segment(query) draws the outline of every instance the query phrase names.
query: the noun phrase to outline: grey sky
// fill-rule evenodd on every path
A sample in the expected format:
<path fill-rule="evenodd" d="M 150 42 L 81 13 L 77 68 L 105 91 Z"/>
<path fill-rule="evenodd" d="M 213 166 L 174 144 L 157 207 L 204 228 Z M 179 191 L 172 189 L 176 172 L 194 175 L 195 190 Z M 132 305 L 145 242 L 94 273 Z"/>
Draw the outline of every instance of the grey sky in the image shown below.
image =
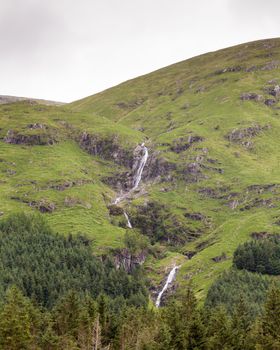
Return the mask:
<path fill-rule="evenodd" d="M 0 94 L 35 97 L 63 101 L 70 101 L 90 95 L 126 80 L 176 62 L 202 53 L 253 40 L 280 36 L 280 0 L 135 0 L 0 0 Z"/>

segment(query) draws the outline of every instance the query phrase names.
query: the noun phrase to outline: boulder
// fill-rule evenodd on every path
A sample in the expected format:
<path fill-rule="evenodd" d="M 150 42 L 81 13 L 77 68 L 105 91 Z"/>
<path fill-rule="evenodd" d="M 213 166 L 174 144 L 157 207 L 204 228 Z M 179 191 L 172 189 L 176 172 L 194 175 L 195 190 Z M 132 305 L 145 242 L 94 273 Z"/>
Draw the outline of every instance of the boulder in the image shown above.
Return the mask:
<path fill-rule="evenodd" d="M 240 99 L 244 101 L 247 100 L 259 101 L 263 100 L 263 96 L 256 93 L 248 92 L 250 93 L 242 93 L 240 97 Z"/>

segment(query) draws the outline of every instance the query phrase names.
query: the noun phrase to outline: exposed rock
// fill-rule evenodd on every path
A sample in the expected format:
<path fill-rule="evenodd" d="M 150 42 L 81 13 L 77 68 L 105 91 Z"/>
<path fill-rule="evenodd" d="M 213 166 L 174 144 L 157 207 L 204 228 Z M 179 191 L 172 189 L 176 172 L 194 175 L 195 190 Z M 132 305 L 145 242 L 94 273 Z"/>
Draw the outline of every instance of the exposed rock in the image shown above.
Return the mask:
<path fill-rule="evenodd" d="M 198 221 L 202 221 L 206 219 L 206 218 L 203 214 L 199 213 L 185 213 L 184 215 L 185 217 L 190 219 L 193 220 Z"/>
<path fill-rule="evenodd" d="M 113 216 L 116 216 L 123 215 L 123 209 L 120 207 L 114 204 L 108 206 L 109 214 Z"/>
<path fill-rule="evenodd" d="M 280 188 L 280 185 L 278 184 L 269 184 L 261 185 L 255 184 L 247 187 L 247 192 L 254 192 L 260 194 L 264 192 L 275 192 L 276 189 Z"/>
<path fill-rule="evenodd" d="M 45 133 L 35 134 L 23 134 L 17 131 L 12 130 L 8 130 L 7 134 L 4 140 L 6 143 L 15 144 L 36 145 L 52 145 L 58 141 L 55 138 L 50 135 Z"/>
<path fill-rule="evenodd" d="M 276 86 L 271 86 L 266 88 L 266 90 L 268 93 L 269 94 L 275 97 L 279 97 L 280 95 L 280 86 L 278 85 L 274 85 Z"/>
<path fill-rule="evenodd" d="M 266 239 L 267 238 L 271 236 L 272 236 L 274 235 L 270 233 L 265 231 L 261 231 L 263 232 L 253 232 L 251 233 L 251 237 L 256 240 Z"/>
<path fill-rule="evenodd" d="M 215 167 L 211 167 L 203 164 L 201 164 L 201 167 L 207 170 L 213 171 L 219 173 L 219 174 L 223 174 L 224 173 L 224 169 Z"/>
<path fill-rule="evenodd" d="M 16 174 L 16 170 L 11 169 L 7 169 L 7 174 L 11 176 Z"/>
<path fill-rule="evenodd" d="M 210 164 L 214 164 L 219 163 L 217 159 L 215 159 L 207 158 L 207 162 L 212 163 Z"/>
<path fill-rule="evenodd" d="M 248 149 L 252 148 L 254 143 L 250 140 L 254 137 L 258 136 L 261 132 L 266 130 L 270 128 L 271 127 L 267 125 L 263 126 L 256 124 L 246 128 L 234 129 L 224 137 L 230 141 L 236 143 L 238 143 L 244 147 Z"/>
<path fill-rule="evenodd" d="M 114 255 L 114 263 L 117 269 L 122 268 L 127 272 L 132 272 L 135 267 L 144 263 L 147 256 L 147 252 L 146 250 L 142 251 L 137 254 L 133 254 L 126 248 L 122 248 L 124 249 L 119 249 L 115 250 Z"/>
<path fill-rule="evenodd" d="M 215 199 L 228 199 L 230 188 L 225 186 L 223 187 L 212 188 L 210 187 L 202 187 L 198 189 L 198 193 L 206 197 L 212 198 Z"/>
<path fill-rule="evenodd" d="M 273 99 L 266 99 L 264 103 L 265 103 L 265 105 L 269 106 L 269 107 L 274 105 L 277 101 Z"/>
<path fill-rule="evenodd" d="M 85 150 L 90 154 L 100 157 L 104 159 L 113 161 L 117 164 L 122 165 L 131 169 L 133 165 L 133 151 L 122 148 L 118 141 L 118 136 L 102 137 L 98 135 L 94 135 L 90 134 L 85 131 L 80 136 L 78 140 L 81 147 Z"/>
<path fill-rule="evenodd" d="M 4 214 L 4 212 L 2 211 L 0 211 L 0 216 L 3 216 Z"/>
<path fill-rule="evenodd" d="M 157 151 L 155 152 L 150 152 L 145 168 L 144 167 L 142 178 L 145 179 L 152 180 L 167 181 L 171 181 L 173 177 L 172 176 L 172 172 L 176 170 L 176 164 L 168 161 L 159 154 L 161 153 Z"/>
<path fill-rule="evenodd" d="M 271 84 L 275 85 L 278 84 L 278 80 L 276 79 L 271 79 L 273 80 L 269 80 L 267 83 L 267 84 Z"/>
<path fill-rule="evenodd" d="M 117 103 L 116 106 L 122 109 L 127 109 L 131 110 L 137 108 L 143 104 L 146 100 L 146 98 L 137 98 L 137 99 L 129 101 L 130 102 L 124 102 L 122 101 Z"/>
<path fill-rule="evenodd" d="M 238 65 L 236 66 L 227 67 L 225 68 L 214 71 L 216 72 L 213 73 L 217 75 L 226 73 L 231 72 L 238 72 L 242 71 L 243 67 Z"/>
<path fill-rule="evenodd" d="M 196 255 L 198 253 L 195 251 L 186 251 L 188 252 L 184 252 L 184 254 L 189 260 L 193 258 L 192 257 Z"/>
<path fill-rule="evenodd" d="M 241 141 L 246 138 L 249 138 L 254 137 L 260 134 L 260 132 L 267 128 L 267 126 L 265 126 L 263 127 L 257 124 L 254 125 L 247 128 L 235 129 L 230 132 L 226 137 L 229 140 L 233 142 L 237 142 Z"/>
<path fill-rule="evenodd" d="M 29 124 L 26 126 L 30 129 L 45 129 L 47 128 L 46 125 L 39 123 L 35 123 L 33 124 Z"/>
<path fill-rule="evenodd" d="M 224 261 L 228 258 L 227 257 L 225 253 L 222 253 L 221 255 L 211 258 L 214 262 L 218 263 L 219 262 Z"/>
<path fill-rule="evenodd" d="M 185 181 L 188 182 L 192 183 L 193 182 L 197 182 L 203 179 L 207 178 L 207 176 L 202 173 L 202 164 L 198 162 L 190 162 L 192 163 L 188 163 L 181 172 L 182 172 L 182 176 Z"/>
<path fill-rule="evenodd" d="M 276 60 L 269 62 L 261 67 L 261 70 L 264 71 L 268 71 L 273 70 L 278 68 L 280 64 L 280 61 Z"/>
<path fill-rule="evenodd" d="M 205 86 L 201 86 L 197 88 L 195 92 L 198 93 L 200 93 L 205 92 L 206 88 Z"/>
<path fill-rule="evenodd" d="M 269 198 L 270 199 L 254 198 L 254 199 L 239 210 L 243 211 L 245 210 L 249 210 L 252 208 L 257 208 L 261 207 L 274 208 L 275 206 L 273 199 Z"/>
<path fill-rule="evenodd" d="M 33 201 L 29 203 L 29 205 L 38 209 L 42 213 L 49 213 L 53 212 L 56 208 L 55 204 L 54 203 L 44 199 L 43 199 L 38 202 Z"/>
<path fill-rule="evenodd" d="M 80 186 L 86 184 L 93 183 L 93 181 L 88 179 L 79 179 L 75 180 L 68 180 L 64 182 L 53 183 L 47 186 L 47 188 L 51 188 L 59 191 L 63 191 L 73 187 L 74 186 Z"/>
<path fill-rule="evenodd" d="M 131 172 L 123 172 L 121 173 L 115 173 L 112 175 L 107 177 L 103 177 L 101 181 L 113 188 L 118 192 L 126 192 L 130 190 L 133 186 L 133 177 Z"/>
<path fill-rule="evenodd" d="M 173 145 L 170 148 L 173 152 L 178 153 L 182 152 L 186 150 L 191 147 L 192 144 L 203 141 L 203 138 L 199 136 L 195 135 L 189 135 L 187 139 L 182 137 L 178 139 L 173 141 Z"/>
<path fill-rule="evenodd" d="M 187 169 L 186 167 L 187 173 L 198 175 L 197 174 L 201 173 L 201 165 L 199 163 L 195 162 L 187 164 Z"/>
<path fill-rule="evenodd" d="M 233 210 L 236 209 L 239 204 L 239 202 L 236 198 L 235 200 L 232 200 L 228 202 L 228 206 L 231 207 L 229 208 Z"/>
<path fill-rule="evenodd" d="M 251 93 L 252 92 L 248 93 L 242 93 L 240 97 L 241 100 L 246 100 L 261 101 L 263 98 L 263 96 L 255 93 Z"/>

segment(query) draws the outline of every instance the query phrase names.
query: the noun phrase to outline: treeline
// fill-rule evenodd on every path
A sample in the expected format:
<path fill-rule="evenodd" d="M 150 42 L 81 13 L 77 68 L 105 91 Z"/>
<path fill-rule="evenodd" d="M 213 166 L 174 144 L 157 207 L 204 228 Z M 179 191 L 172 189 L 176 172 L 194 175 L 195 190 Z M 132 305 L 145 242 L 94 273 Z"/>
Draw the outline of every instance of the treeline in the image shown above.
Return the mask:
<path fill-rule="evenodd" d="M 280 235 L 275 235 L 264 239 L 254 240 L 239 246 L 235 252 L 233 262 L 235 266 L 239 269 L 245 269 L 249 271 L 262 273 L 263 274 L 276 275 L 280 274 Z"/>
<path fill-rule="evenodd" d="M 241 271 L 235 269 L 231 269 L 223 273 L 211 286 L 208 292 L 205 304 L 207 307 L 214 308 L 219 306 L 223 307 L 232 315 L 241 298 L 247 307 L 248 309 L 249 316 L 253 319 L 262 313 L 267 293 L 271 280 L 267 277 L 260 274 L 249 272 L 245 270 Z"/>
<path fill-rule="evenodd" d="M 280 350 L 280 287 L 276 282 L 271 285 L 271 279 L 260 274 L 232 269 L 220 277 L 210 288 L 205 305 L 198 307 L 193 291 L 189 286 L 184 293 L 169 299 L 167 306 L 157 309 L 148 303 L 143 270 L 136 268 L 129 274 L 121 269 L 116 269 L 109 257 L 101 259 L 93 256 L 91 242 L 84 237 L 64 237 L 54 234 L 41 217 L 27 216 L 22 214 L 13 216 L 0 222 L 0 349 L 15 350 L 170 350 Z M 146 248 L 147 241 L 135 233 L 125 237 L 126 246 L 132 253 Z"/>
<path fill-rule="evenodd" d="M 252 321 L 247 306 L 242 298 L 234 309 L 231 316 L 223 307 L 211 308 L 198 308 L 193 292 L 189 288 L 181 298 L 171 301 L 168 305 L 157 310 L 145 307 L 138 308 L 125 305 L 117 310 L 110 304 L 110 299 L 102 294 L 95 300 L 88 295 L 82 297 L 74 292 L 70 292 L 60 299 L 50 311 L 36 306 L 15 287 L 9 288 L 4 302 L 0 308 L 0 348 L 8 350 L 26 350 L 30 349 L 43 350 L 143 350 L 249 350 L 257 349 L 274 350 L 280 349 L 280 289 L 272 285 L 267 297 L 263 312 L 256 320 Z"/>
<path fill-rule="evenodd" d="M 0 222 L 0 297 L 5 295 L 6 289 L 12 285 L 16 286 L 27 296 L 33 299 L 39 304 L 48 308 L 52 307 L 58 299 L 70 290 L 77 291 L 80 295 L 87 293 L 94 298 L 103 293 L 113 299 L 119 304 L 125 303 L 138 306 L 146 305 L 148 301 L 148 295 L 140 268 L 133 270 L 131 274 L 126 273 L 123 269 L 116 269 L 109 257 L 101 259 L 93 256 L 91 242 L 82 236 L 74 237 L 70 236 L 66 237 L 54 233 L 40 216 L 27 216 L 23 214 L 18 214 Z"/>

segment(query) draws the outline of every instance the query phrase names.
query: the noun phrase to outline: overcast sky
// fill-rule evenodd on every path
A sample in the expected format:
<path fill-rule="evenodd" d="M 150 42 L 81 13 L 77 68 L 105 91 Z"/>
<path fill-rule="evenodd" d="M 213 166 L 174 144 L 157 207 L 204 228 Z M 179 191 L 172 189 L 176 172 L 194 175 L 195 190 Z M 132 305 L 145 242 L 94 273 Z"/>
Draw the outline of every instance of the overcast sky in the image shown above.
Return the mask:
<path fill-rule="evenodd" d="M 280 0 L 0 0 L 0 94 L 41 98 L 69 102 L 93 94 L 126 80 L 199 54 L 240 43 L 260 39 L 280 36 Z"/>

